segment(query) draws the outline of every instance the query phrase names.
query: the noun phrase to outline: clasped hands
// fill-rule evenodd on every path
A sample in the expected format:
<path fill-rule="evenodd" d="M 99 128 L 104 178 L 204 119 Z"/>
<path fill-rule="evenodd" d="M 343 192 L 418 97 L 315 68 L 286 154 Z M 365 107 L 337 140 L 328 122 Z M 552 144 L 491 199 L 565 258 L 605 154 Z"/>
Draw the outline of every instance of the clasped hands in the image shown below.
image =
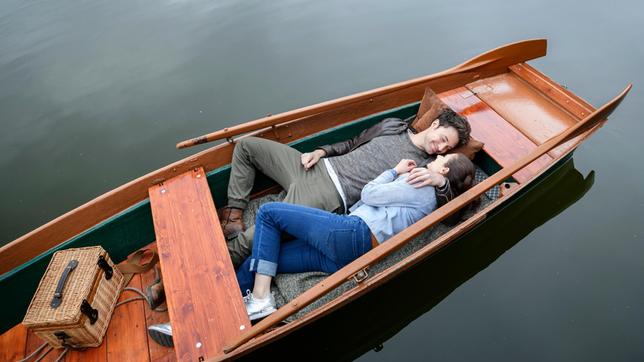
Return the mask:
<path fill-rule="evenodd" d="M 423 187 L 429 185 L 437 187 L 443 187 L 446 181 L 444 176 L 438 173 L 432 171 L 425 167 L 417 167 L 416 162 L 410 159 L 402 159 L 394 169 L 399 175 L 406 172 L 410 172 L 407 179 L 407 183 L 417 188 Z"/>

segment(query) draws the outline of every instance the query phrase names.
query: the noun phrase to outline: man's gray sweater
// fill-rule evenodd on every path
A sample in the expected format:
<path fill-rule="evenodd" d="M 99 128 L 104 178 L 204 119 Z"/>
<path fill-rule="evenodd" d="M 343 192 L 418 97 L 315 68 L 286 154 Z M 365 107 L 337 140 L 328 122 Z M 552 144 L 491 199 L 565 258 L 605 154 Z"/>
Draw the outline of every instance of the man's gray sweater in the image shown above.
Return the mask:
<path fill-rule="evenodd" d="M 394 167 L 402 159 L 413 159 L 420 168 L 436 157 L 428 155 L 425 151 L 418 148 L 412 143 L 409 132 L 403 132 L 398 134 L 375 137 L 369 142 L 344 155 L 328 158 L 338 178 L 346 199 L 347 207 L 352 207 L 360 198 L 361 191 L 365 185 L 386 170 Z"/>

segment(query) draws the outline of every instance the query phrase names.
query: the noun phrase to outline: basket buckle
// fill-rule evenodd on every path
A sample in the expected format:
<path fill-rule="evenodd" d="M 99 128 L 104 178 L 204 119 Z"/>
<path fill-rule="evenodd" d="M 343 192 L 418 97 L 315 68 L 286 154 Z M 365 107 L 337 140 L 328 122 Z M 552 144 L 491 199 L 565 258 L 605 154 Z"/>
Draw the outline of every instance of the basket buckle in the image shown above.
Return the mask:
<path fill-rule="evenodd" d="M 108 263 L 105 258 L 101 255 L 98 260 L 97 265 L 104 271 L 106 280 L 110 280 L 112 278 L 113 274 L 113 269 Z"/>
<path fill-rule="evenodd" d="M 94 324 L 97 321 L 98 317 L 98 310 L 93 308 L 92 307 L 89 302 L 85 299 L 84 299 L 79 310 L 89 318 L 90 324 Z"/>

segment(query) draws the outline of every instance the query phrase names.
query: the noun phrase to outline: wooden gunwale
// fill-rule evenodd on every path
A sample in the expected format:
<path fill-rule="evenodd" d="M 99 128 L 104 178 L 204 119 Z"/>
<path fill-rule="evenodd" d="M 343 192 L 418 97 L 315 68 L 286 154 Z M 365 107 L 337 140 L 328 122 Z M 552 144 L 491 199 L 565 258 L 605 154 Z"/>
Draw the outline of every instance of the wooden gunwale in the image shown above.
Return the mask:
<path fill-rule="evenodd" d="M 519 61 L 512 61 L 516 57 L 532 56 L 532 58 L 545 55 L 547 44 L 545 39 L 533 39 L 513 43 L 493 49 L 454 67 L 438 73 L 410 80 L 339 98 L 275 115 L 269 115 L 263 118 L 228 128 L 178 143 L 176 148 L 182 148 L 226 138 L 253 131 L 259 128 L 270 127 L 294 119 L 311 115 L 357 102 L 368 100 L 374 97 L 396 92 L 406 88 L 413 87 L 453 75 L 471 73 L 483 73 L 487 71 L 502 70 Z"/>
<path fill-rule="evenodd" d="M 425 87 L 430 86 L 438 92 L 464 85 L 474 80 L 505 72 L 508 66 L 545 55 L 546 49 L 546 39 L 537 39 L 507 45 L 485 53 L 449 70 L 408 81 L 347 97 L 337 101 L 323 102 L 323 112 L 318 113 L 291 120 L 293 115 L 306 109 L 310 112 L 311 107 L 305 107 L 289 113 L 288 122 L 268 129 L 257 129 L 257 123 L 244 129 L 257 136 L 278 141 L 284 143 L 293 141 L 364 116 L 417 101 L 421 98 Z M 0 275 L 59 245 L 67 240 L 123 211 L 147 198 L 147 189 L 152 185 L 197 167 L 203 167 L 207 172 L 222 167 L 230 162 L 234 144 L 224 143 L 198 153 L 147 174 L 102 195 L 5 245 L 0 248 Z M 238 135 L 242 131 L 237 129 Z"/>
<path fill-rule="evenodd" d="M 596 129 L 597 125 L 611 114 L 621 102 L 633 86 L 629 84 L 620 94 L 581 121 L 570 127 L 563 132 L 550 138 L 529 154 L 523 157 L 513 165 L 504 168 L 490 177 L 424 218 L 393 237 L 386 243 L 381 245 L 355 260 L 327 278 L 306 291 L 258 323 L 245 333 L 237 340 L 231 343 L 224 349 L 224 353 L 229 353 L 257 336 L 278 322 L 288 317 L 339 285 L 366 266 L 378 261 L 399 248 L 408 240 L 419 235 L 423 231 L 448 217 L 476 197 L 509 177 L 516 172 L 555 147 L 560 145 L 585 132 Z"/>
<path fill-rule="evenodd" d="M 213 358 L 208 361 L 216 361 L 239 358 L 267 344 L 283 337 L 327 315 L 380 286 L 392 279 L 401 273 L 411 268 L 466 234 L 473 231 L 484 219 L 491 216 L 500 211 L 502 207 L 510 203 L 515 199 L 537 185 L 536 180 L 540 179 L 555 171 L 557 167 L 564 164 L 567 159 L 573 155 L 574 147 L 558 159 L 553 161 L 551 165 L 535 175 L 532 181 L 513 187 L 508 193 L 494 201 L 467 220 L 447 232 L 389 268 L 362 282 L 335 299 L 292 322 L 269 331 L 251 340 L 228 354 Z M 589 133 L 595 133 L 594 129 Z"/>
<path fill-rule="evenodd" d="M 4 302 L 0 304 L 5 312 L 0 320 L 0 331 L 5 331 L 20 322 L 20 318 L 24 313 L 44 271 L 51 255 L 54 251 L 72 247 L 79 247 L 100 244 L 109 252 L 113 260 L 124 260 L 126 256 L 135 250 L 141 248 L 155 240 L 150 203 L 147 199 L 120 214 L 113 216 L 108 220 L 83 232 L 77 236 L 0 276 L 0 288 L 5 294 Z M 385 117 L 407 118 L 414 114 L 418 104 L 414 103 L 363 118 L 335 128 L 328 129 L 309 137 L 290 143 L 291 146 L 301 151 L 305 151 L 323 144 L 327 144 L 346 139 L 354 135 Z M 225 191 L 230 170 L 230 165 L 208 172 L 208 181 L 212 196 L 216 203 L 224 205 L 226 198 Z M 267 179 L 260 178 L 255 181 L 259 191 L 271 185 Z"/>

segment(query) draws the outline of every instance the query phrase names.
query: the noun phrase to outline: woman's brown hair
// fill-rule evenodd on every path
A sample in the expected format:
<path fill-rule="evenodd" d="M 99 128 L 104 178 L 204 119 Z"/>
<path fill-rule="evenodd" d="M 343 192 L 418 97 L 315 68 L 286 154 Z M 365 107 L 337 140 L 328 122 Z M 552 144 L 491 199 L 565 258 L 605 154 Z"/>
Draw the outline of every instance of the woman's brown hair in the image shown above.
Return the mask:
<path fill-rule="evenodd" d="M 445 166 L 449 168 L 449 172 L 444 176 L 448 179 L 451 189 L 458 195 L 468 190 L 473 185 L 474 181 L 475 168 L 473 163 L 465 155 L 458 153 L 454 153 L 455 157 L 446 162 Z"/>

